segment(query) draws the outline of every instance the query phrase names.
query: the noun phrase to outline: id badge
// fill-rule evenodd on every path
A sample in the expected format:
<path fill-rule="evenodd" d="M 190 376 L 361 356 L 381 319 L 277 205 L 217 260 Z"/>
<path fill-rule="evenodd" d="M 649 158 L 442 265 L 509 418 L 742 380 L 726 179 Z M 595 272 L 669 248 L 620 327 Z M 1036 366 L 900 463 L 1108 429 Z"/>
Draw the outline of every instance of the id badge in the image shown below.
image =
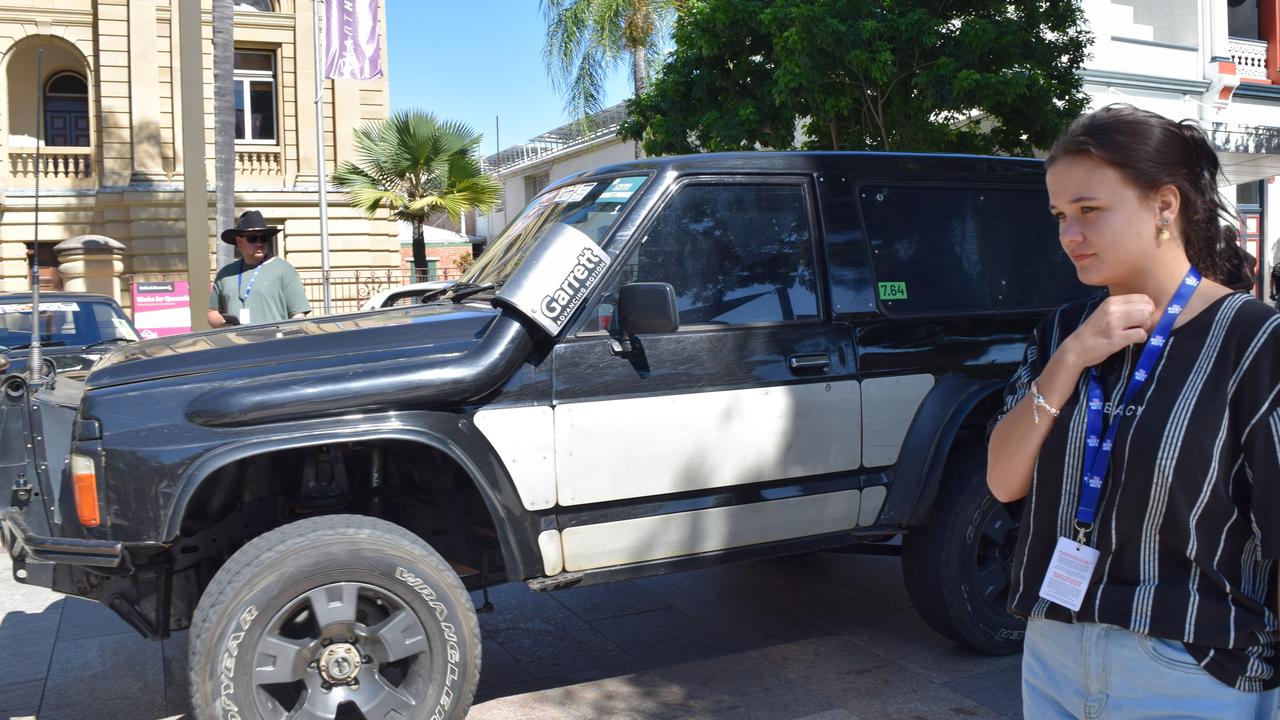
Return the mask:
<path fill-rule="evenodd" d="M 251 323 L 250 311 L 248 307 L 242 307 L 238 315 L 240 324 L 247 325 Z"/>
<path fill-rule="evenodd" d="M 1065 607 L 1074 612 L 1079 610 L 1086 593 L 1099 557 L 1099 551 L 1068 538 L 1060 537 L 1055 548 L 1053 557 L 1039 592 L 1040 597 Z"/>

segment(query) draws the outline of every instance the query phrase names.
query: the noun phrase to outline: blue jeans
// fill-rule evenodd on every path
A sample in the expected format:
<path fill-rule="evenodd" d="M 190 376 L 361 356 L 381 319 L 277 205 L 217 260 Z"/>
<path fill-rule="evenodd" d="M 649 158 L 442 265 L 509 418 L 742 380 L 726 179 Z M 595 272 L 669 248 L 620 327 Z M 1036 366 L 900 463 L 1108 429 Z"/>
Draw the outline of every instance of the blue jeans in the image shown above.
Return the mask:
<path fill-rule="evenodd" d="M 1118 720 L 1276 720 L 1280 689 L 1259 693 L 1239 691 L 1212 677 L 1192 659 L 1181 643 L 1137 634 L 1115 626 L 1087 623 L 1078 624 L 1032 619 L 1027 626 L 1022 667 L 1023 712 L 1025 720 L 1043 720 L 1108 718 Z"/>

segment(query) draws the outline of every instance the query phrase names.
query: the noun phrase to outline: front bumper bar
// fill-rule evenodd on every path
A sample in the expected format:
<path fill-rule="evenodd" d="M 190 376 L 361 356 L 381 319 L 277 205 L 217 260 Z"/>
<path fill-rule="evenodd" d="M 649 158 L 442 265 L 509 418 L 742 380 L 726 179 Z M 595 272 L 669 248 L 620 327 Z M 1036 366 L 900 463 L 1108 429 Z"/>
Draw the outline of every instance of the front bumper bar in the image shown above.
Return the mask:
<path fill-rule="evenodd" d="M 15 560 L 95 567 L 118 568 L 127 563 L 127 554 L 121 542 L 89 539 L 46 537 L 33 534 L 16 506 L 0 509 L 0 541 Z"/>

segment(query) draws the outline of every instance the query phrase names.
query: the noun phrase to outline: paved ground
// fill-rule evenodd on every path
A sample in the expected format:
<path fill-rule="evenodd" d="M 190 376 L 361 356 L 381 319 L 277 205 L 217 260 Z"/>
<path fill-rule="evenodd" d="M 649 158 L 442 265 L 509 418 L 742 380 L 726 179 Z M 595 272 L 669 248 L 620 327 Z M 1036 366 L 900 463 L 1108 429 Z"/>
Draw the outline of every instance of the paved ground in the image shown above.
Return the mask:
<path fill-rule="evenodd" d="M 905 595 L 897 558 L 818 554 L 544 594 L 509 584 L 491 592 L 496 611 L 483 615 L 484 673 L 471 720 L 646 720 L 686 718 L 705 720 L 921 720 L 1019 717 L 1019 657 L 992 658 L 968 653 L 932 633 L 915 615 Z M 0 552 L 0 655 L 5 661 L 0 688 L 0 718 L 140 720 L 180 717 L 187 711 L 184 635 L 159 644 L 142 640 L 103 606 L 15 584 L 7 556 Z"/>

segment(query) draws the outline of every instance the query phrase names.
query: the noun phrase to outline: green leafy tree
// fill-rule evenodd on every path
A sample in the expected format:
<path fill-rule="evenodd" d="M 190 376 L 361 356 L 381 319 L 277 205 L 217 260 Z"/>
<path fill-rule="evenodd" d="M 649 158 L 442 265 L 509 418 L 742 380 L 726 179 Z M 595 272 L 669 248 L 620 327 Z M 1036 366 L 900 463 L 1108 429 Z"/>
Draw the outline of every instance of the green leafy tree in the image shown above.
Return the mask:
<path fill-rule="evenodd" d="M 482 173 L 478 153 L 482 136 L 464 123 L 438 121 L 431 113 L 415 110 L 394 113 L 388 120 L 371 122 L 355 131 L 356 162 L 344 161 L 333 175 L 333 184 L 348 193 L 349 204 L 373 218 L 380 207 L 390 208 L 392 219 L 411 222 L 413 259 L 416 277 L 421 281 L 428 271 L 422 225 L 441 211 L 457 222 L 466 210 L 490 211 L 501 199 L 502 187 L 496 179 Z"/>
<path fill-rule="evenodd" d="M 649 90 L 628 102 L 629 117 L 619 132 L 625 138 L 642 141 L 647 154 L 790 148 L 1027 154 L 1047 146 L 1088 104 L 1078 74 L 1090 42 L 1078 0 L 691 0 L 675 25 L 675 49 Z"/>
<path fill-rule="evenodd" d="M 637 95 L 644 91 L 651 74 L 650 58 L 658 54 L 672 16 L 684 7 L 686 0 L 543 0 L 542 7 L 547 26 L 544 48 L 544 61 L 554 83 L 565 95 L 566 109 L 578 118 L 584 118 L 603 109 L 604 87 L 607 72 L 620 63 L 629 62 L 634 90 Z"/>

